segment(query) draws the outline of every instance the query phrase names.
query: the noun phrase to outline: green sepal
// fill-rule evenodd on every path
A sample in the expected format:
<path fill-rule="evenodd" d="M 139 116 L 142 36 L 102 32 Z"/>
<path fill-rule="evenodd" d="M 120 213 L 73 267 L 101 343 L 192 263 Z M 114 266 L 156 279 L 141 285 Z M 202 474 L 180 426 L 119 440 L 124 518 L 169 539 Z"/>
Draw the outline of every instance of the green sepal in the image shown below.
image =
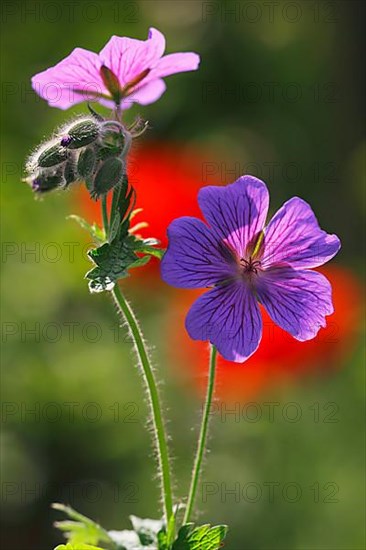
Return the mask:
<path fill-rule="evenodd" d="M 88 109 L 90 113 L 97 121 L 102 122 L 104 121 L 104 117 L 95 111 L 89 102 L 87 104 Z"/>
<path fill-rule="evenodd" d="M 172 550 L 216 550 L 220 549 L 227 534 L 228 527 L 225 525 L 220 525 L 212 527 L 208 524 L 196 527 L 193 523 L 188 523 L 180 528 L 177 538 L 172 547 Z"/>
<path fill-rule="evenodd" d="M 123 92 L 118 78 L 107 66 L 103 65 L 102 66 L 99 71 L 104 84 L 111 95 L 115 103 L 119 105 L 122 98 Z"/>

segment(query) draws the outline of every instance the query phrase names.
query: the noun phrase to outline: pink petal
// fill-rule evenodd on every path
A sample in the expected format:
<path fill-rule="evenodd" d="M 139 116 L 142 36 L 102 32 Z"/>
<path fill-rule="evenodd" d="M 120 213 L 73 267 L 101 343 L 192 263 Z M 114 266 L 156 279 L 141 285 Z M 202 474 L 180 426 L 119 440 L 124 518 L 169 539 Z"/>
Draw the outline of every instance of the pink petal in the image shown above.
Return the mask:
<path fill-rule="evenodd" d="M 145 41 L 123 37 L 113 36 L 101 51 L 99 55 L 102 63 L 112 70 L 119 79 L 122 87 L 124 86 L 139 76 L 142 72 L 155 66 L 163 54 L 165 49 L 165 39 L 162 33 L 152 27 L 149 32 L 148 39 Z"/>
<path fill-rule="evenodd" d="M 35 91 L 52 106 L 62 109 L 66 109 L 73 105 L 92 98 L 94 93 L 107 93 L 99 72 L 101 65 L 98 55 L 93 52 L 80 48 L 75 48 L 71 54 L 54 66 L 42 72 L 35 75 L 32 79 L 32 86 Z M 76 93 L 76 89 L 85 93 Z"/>
<path fill-rule="evenodd" d="M 190 52 L 186 52 L 184 53 L 175 53 L 167 55 L 160 59 L 160 60 L 151 72 L 148 78 L 159 77 L 165 77 L 174 74 L 187 71 L 197 70 L 199 66 L 200 61 L 200 57 L 196 53 Z"/>
<path fill-rule="evenodd" d="M 139 89 L 133 92 L 122 101 L 122 108 L 125 109 L 129 108 L 133 103 L 138 103 L 142 105 L 146 105 L 152 103 L 160 98 L 166 89 L 166 85 L 164 81 L 160 79 L 156 79 L 146 84 Z"/>

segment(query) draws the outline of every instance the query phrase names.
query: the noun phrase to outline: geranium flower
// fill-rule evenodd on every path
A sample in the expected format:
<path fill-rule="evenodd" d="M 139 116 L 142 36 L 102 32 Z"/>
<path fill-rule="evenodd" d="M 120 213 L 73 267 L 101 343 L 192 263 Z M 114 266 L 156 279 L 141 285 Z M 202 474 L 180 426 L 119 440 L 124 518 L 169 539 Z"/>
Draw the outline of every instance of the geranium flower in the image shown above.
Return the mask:
<path fill-rule="evenodd" d="M 129 107 L 135 102 L 144 105 L 154 102 L 160 98 L 166 88 L 163 78 L 176 73 L 194 70 L 198 69 L 200 58 L 196 53 L 188 52 L 171 54 L 163 56 L 165 49 L 165 37 L 157 30 L 151 27 L 146 41 L 129 38 L 113 36 L 98 54 L 82 48 L 75 48 L 71 54 L 54 66 L 32 77 L 32 85 L 35 91 L 52 106 L 62 109 L 66 109 L 85 100 L 96 100 L 108 107 L 120 106 L 123 110 Z"/>
<path fill-rule="evenodd" d="M 279 387 L 291 384 L 299 384 L 310 377 L 320 377 L 331 376 L 350 361 L 362 332 L 361 323 L 363 304 L 363 288 L 358 278 L 347 268 L 337 265 L 328 265 L 320 268 L 332 285 L 332 299 L 335 311 L 329 320 L 326 327 L 321 329 L 315 338 L 306 342 L 300 342 L 292 337 L 273 322 L 263 307 L 260 307 L 263 315 L 263 334 L 258 350 L 247 361 L 244 368 L 238 368 L 238 364 L 218 357 L 215 397 L 229 403 L 248 401 L 277 392 Z M 202 288 L 183 293 L 175 290 L 170 294 L 169 309 L 163 327 L 165 338 L 168 361 L 175 366 L 175 374 L 190 393 L 192 387 L 196 389 L 204 396 L 207 388 L 207 373 L 208 351 L 205 343 L 191 340 L 186 332 L 181 330 L 179 326 L 184 323 L 185 315 L 194 299 L 202 295 Z"/>
<path fill-rule="evenodd" d="M 333 313 L 330 283 L 323 275 L 310 269 L 322 265 L 333 257 L 341 247 L 337 235 L 330 235 L 321 230 L 309 205 L 297 196 L 286 202 L 265 228 L 269 202 L 269 195 L 266 185 L 255 177 L 243 176 L 234 183 L 225 187 L 210 186 L 202 188 L 198 196 L 199 205 L 209 225 L 196 218 L 185 217 L 175 220 L 168 228 L 169 245 L 161 266 L 162 278 L 171 285 L 182 288 L 213 287 L 194 303 L 186 318 L 186 328 L 191 338 L 198 340 L 209 340 L 228 361 L 243 362 L 257 350 L 262 334 L 262 321 L 258 303 L 263 305 L 274 322 L 298 340 L 305 341 L 314 338 L 321 327 L 326 326 L 325 317 Z"/>

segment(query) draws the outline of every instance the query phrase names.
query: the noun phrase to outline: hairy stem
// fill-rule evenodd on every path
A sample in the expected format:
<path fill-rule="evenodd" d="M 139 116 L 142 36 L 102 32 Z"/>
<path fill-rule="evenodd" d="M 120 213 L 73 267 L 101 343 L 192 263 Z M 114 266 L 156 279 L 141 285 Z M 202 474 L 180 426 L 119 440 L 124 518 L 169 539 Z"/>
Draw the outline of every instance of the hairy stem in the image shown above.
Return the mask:
<path fill-rule="evenodd" d="M 198 443 L 192 475 L 187 504 L 184 519 L 184 524 L 189 522 L 193 510 L 197 489 L 201 471 L 202 461 L 204 456 L 206 445 L 210 412 L 214 391 L 216 368 L 216 363 L 217 351 L 215 346 L 211 346 L 210 361 L 206 399 L 202 419 Z"/>
<path fill-rule="evenodd" d="M 158 460 L 162 481 L 162 495 L 164 507 L 164 513 L 167 524 L 173 513 L 172 494 L 168 448 L 157 386 L 146 347 L 138 323 L 132 310 L 122 293 L 118 285 L 115 285 L 112 294 L 118 309 L 125 319 L 130 329 L 134 342 L 135 347 L 143 373 L 149 396 L 154 428 L 154 434 L 157 448 Z"/>
<path fill-rule="evenodd" d="M 101 198 L 102 204 L 102 210 L 103 224 L 105 231 L 106 237 L 108 240 L 109 230 L 109 220 L 108 216 L 107 199 L 107 195 L 105 194 L 106 195 L 102 195 L 102 200 Z"/>

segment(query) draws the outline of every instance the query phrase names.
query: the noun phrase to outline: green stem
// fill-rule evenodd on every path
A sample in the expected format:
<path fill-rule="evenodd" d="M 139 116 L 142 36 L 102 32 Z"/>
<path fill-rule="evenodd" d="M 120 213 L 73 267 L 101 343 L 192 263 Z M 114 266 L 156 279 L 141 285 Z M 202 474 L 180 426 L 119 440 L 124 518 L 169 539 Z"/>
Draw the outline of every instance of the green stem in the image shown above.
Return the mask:
<path fill-rule="evenodd" d="M 112 292 L 116 304 L 126 320 L 130 329 L 148 390 L 152 414 L 157 450 L 159 466 L 162 478 L 162 495 L 164 506 L 164 512 L 167 524 L 173 513 L 172 494 L 170 474 L 169 456 L 164 425 L 161 410 L 159 396 L 156 382 L 144 341 L 138 323 L 130 306 L 126 300 L 117 284 L 116 284 Z"/>
<path fill-rule="evenodd" d="M 103 194 L 101 199 L 102 203 L 102 210 L 103 224 L 105 231 L 107 240 L 108 240 L 109 228 L 108 208 L 107 207 L 107 194 Z"/>
<path fill-rule="evenodd" d="M 215 377 L 216 371 L 216 363 L 217 351 L 214 345 L 211 349 L 207 391 L 206 394 L 206 399 L 202 419 L 197 449 L 192 476 L 189 493 L 184 519 L 184 524 L 188 523 L 193 509 L 196 494 L 201 471 L 202 461 L 204 456 L 207 438 L 208 426 L 212 400 L 214 392 Z"/>

